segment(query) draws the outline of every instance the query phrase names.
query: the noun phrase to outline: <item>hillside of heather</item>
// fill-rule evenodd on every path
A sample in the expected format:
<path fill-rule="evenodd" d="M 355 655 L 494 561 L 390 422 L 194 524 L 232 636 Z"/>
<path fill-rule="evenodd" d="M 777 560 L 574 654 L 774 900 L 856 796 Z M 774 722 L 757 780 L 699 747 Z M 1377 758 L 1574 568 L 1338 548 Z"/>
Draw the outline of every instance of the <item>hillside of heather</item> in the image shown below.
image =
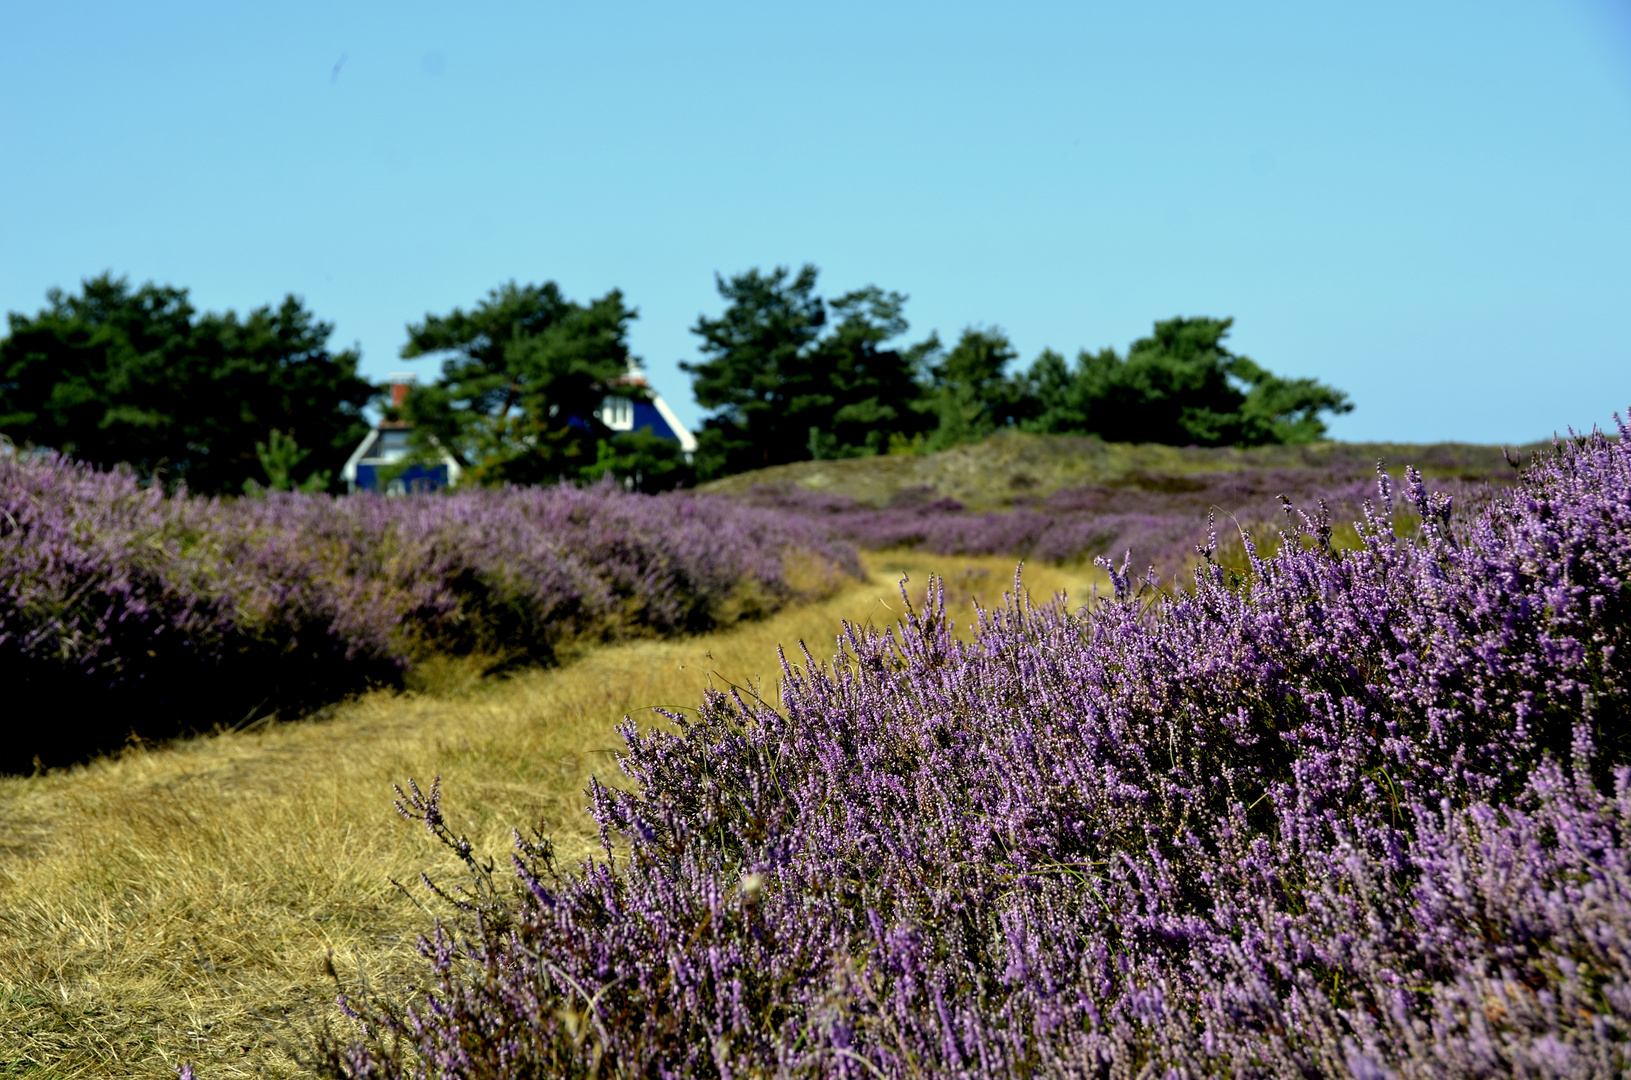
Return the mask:
<path fill-rule="evenodd" d="M 1499 448 L 1329 446 L 1246 453 L 1103 446 L 1098 466 L 1064 465 L 1066 442 L 1003 438 L 945 455 L 808 463 L 854 470 L 851 488 L 821 490 L 772 471 L 730 488 L 652 498 L 602 487 L 390 500 L 198 500 L 53 459 L 0 461 L 0 650 L 12 686 L 76 688 L 80 711 L 34 709 L 7 731 L 13 749 L 130 725 L 118 704 L 277 697 L 290 703 L 173 743 L 139 741 L 68 767 L 0 778 L 0 1030 L 0 1076 L 329 1076 L 351 1080 L 558 1075 L 1470 1077 L 1615 1075 L 1631 1067 L 1631 725 L 1625 703 L 1631 606 L 1631 447 L 1623 430 L 1503 455 Z M 1027 462 L 1028 488 L 988 461 L 985 492 L 944 479 L 982 454 Z M 329 704 L 311 713 L 289 682 Z"/>
<path fill-rule="evenodd" d="M 1164 592 L 1157 578 L 1111 569 L 1112 593 L 1085 607 L 1018 596 L 978 615 L 973 638 L 952 633 L 950 608 L 934 593 L 894 627 L 848 626 L 835 651 L 788 650 L 777 696 L 720 689 L 663 731 L 623 725 L 622 785 L 588 790 L 603 849 L 592 862 L 565 865 L 545 837 L 516 835 L 510 868 L 479 861 L 434 785 L 410 788 L 397 808 L 469 867 L 464 893 L 439 892 L 451 921 L 422 950 L 428 990 L 386 1003 L 356 987 L 343 1000 L 357 1026 L 324 1042 L 322 1072 L 333 1077 L 572 1075 L 890 1077 L 1606 1077 L 1631 1069 L 1631 639 L 1631 429 L 1558 444 L 1511 485 L 1466 508 L 1415 471 L 1379 475 L 1347 548 L 1333 544 L 1335 521 L 1317 505 L 1293 507 L 1274 554 L 1243 535 L 1244 567 L 1223 567 L 1206 540 L 1188 590 Z"/>
<path fill-rule="evenodd" d="M 1003 432 L 984 441 L 933 454 L 880 456 L 797 463 L 745 473 L 705 485 L 702 491 L 807 520 L 834 540 L 874 550 L 913 549 L 944 555 L 1005 555 L 1066 565 L 1104 558 L 1154 570 L 1169 586 L 1183 588 L 1199 546 L 1214 531 L 1221 543 L 1216 556 L 1231 566 L 1243 565 L 1240 535 L 1250 532 L 1271 549 L 1286 521 L 1285 506 L 1323 507 L 1333 520 L 1337 546 L 1353 546 L 1363 505 L 1374 496 L 1379 468 L 1398 478 L 1411 466 L 1468 512 L 1517 478 L 1517 465 L 1546 448 L 1538 445 L 1511 448 L 1457 444 L 1406 445 L 1330 443 L 1238 449 L 1107 443 L 1094 438 Z M 1410 510 L 1404 509 L 1399 524 L 1409 527 Z"/>
<path fill-rule="evenodd" d="M 648 496 L 612 486 L 491 489 L 400 499 L 286 492 L 259 498 L 208 498 L 145 484 L 127 468 L 104 471 L 52 455 L 0 455 L 0 675 L 16 715 L 53 715 L 55 724 L 18 724 L 0 744 L 0 771 L 69 764 L 134 737 L 152 739 L 312 710 L 374 686 L 399 686 L 422 662 L 451 656 L 477 659 L 491 670 L 557 661 L 574 650 L 626 637 L 665 637 L 723 627 L 832 590 L 839 578 L 860 573 L 854 549 L 795 516 L 703 496 Z"/>

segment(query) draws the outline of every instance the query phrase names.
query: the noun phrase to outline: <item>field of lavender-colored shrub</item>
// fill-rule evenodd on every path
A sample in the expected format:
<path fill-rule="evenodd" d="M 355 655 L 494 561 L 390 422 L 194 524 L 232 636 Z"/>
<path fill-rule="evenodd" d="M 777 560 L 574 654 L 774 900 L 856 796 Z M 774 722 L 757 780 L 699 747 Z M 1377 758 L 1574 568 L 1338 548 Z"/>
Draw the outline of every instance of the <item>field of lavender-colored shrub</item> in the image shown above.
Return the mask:
<path fill-rule="evenodd" d="M 123 740 L 130 731 L 160 737 L 277 708 L 306 707 L 373 684 L 396 682 L 415 660 L 433 652 L 475 653 L 502 661 L 547 661 L 564 642 L 698 630 L 774 608 L 794 596 L 787 559 L 814 559 L 844 573 L 860 572 L 855 552 L 799 518 L 702 496 L 648 497 L 607 487 L 488 491 L 397 499 L 290 494 L 234 501 L 165 494 L 122 471 L 101 472 L 54 457 L 0 458 L 0 672 L 9 722 L 0 746 L 0 771 L 73 760 Z"/>
<path fill-rule="evenodd" d="M 821 524 L 832 537 L 871 549 L 909 548 L 943 554 L 1007 554 L 1057 563 L 1108 556 L 1118 561 L 1131 552 L 1138 567 L 1154 566 L 1164 579 L 1182 574 L 1195 559 L 1195 545 L 1205 538 L 1207 515 L 1216 513 L 1229 528 L 1226 537 L 1243 529 L 1273 535 L 1284 499 L 1306 508 L 1324 504 L 1336 522 L 1356 521 L 1367 498 L 1374 494 L 1374 471 L 1345 462 L 1326 466 L 1166 474 L 1134 472 L 1111 481 L 1064 488 L 1042 497 L 1015 499 L 1011 511 L 977 511 L 924 487 L 899 490 L 883 507 L 872 507 L 846 495 L 806 490 L 787 484 L 754 486 L 734 497 L 747 504 L 796 514 Z M 1509 484 L 1516 474 L 1507 469 L 1482 477 L 1449 477 L 1434 484 L 1464 507 L 1490 497 L 1489 487 Z M 1238 544 L 1230 544 L 1229 558 L 1241 558 Z"/>
<path fill-rule="evenodd" d="M 1022 1077 L 1577 1077 L 1621 1075 L 1631 1066 L 1631 760 L 1626 699 L 1631 568 L 1631 432 L 1566 444 L 1468 518 L 1411 474 L 1400 499 L 1421 524 L 1396 536 L 1394 485 L 1382 476 L 1353 550 L 1332 549 L 1329 523 L 1312 514 L 1271 557 L 1247 545 L 1247 576 L 1202 563 L 1191 591 L 1161 592 L 1118 570 L 1114 593 L 1085 612 L 1018 602 L 984 614 L 975 640 L 958 639 L 934 603 L 891 633 L 847 627 L 832 663 L 795 656 L 778 702 L 718 692 L 671 733 L 625 729 L 630 792 L 590 788 L 607 847 L 604 861 L 563 874 L 542 839 L 517 837 L 514 880 L 488 872 L 447 823 L 439 791 L 411 789 L 400 808 L 466 856 L 477 882 L 454 919 L 423 946 L 434 989 L 405 1007 L 354 994 L 341 1000 L 367 1027 L 324 1044 L 326 1075 L 353 1077 L 647 1076 Z"/>

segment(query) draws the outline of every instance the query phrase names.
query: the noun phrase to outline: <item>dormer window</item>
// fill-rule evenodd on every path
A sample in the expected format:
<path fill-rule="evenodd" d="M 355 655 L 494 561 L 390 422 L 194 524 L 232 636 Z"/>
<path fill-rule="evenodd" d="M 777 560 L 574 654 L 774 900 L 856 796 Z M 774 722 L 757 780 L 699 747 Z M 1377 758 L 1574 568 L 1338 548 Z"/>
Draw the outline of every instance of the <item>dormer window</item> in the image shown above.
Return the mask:
<path fill-rule="evenodd" d="M 387 429 L 381 431 L 379 440 L 375 448 L 376 455 L 390 461 L 399 460 L 407 455 L 411 447 L 409 431 L 400 429 Z"/>
<path fill-rule="evenodd" d="M 603 400 L 599 415 L 601 422 L 614 431 L 632 431 L 634 422 L 634 403 L 630 398 L 618 396 L 607 396 Z"/>

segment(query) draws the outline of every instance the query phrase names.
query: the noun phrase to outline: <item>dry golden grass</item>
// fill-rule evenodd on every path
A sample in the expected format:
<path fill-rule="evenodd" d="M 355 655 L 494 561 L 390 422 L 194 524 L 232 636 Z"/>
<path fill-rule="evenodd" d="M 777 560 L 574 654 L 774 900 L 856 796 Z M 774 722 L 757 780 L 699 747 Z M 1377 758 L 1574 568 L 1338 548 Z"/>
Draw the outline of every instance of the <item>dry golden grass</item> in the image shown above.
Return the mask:
<path fill-rule="evenodd" d="M 1012 560 L 887 553 L 871 557 L 869 581 L 848 584 L 829 597 L 726 632 L 671 642 L 637 642 L 595 649 L 564 667 L 484 680 L 456 662 L 424 671 L 415 692 L 370 694 L 332 710 L 331 716 L 131 751 L 72 770 L 0 781 L 0 1077 L 173 1077 L 175 1064 L 191 1060 L 212 1078 L 299 1075 L 287 1047 L 307 1024 L 335 1014 L 324 959 L 331 951 L 342 974 L 397 994 L 412 984 L 414 941 L 430 920 L 390 879 L 413 884 L 420 871 L 456 877 L 458 871 L 421 829 L 399 819 L 392 809 L 391 784 L 442 775 L 449 818 L 484 851 L 502 854 L 512 829 L 545 822 L 565 863 L 591 853 L 593 837 L 581 794 L 590 775 L 615 776 L 616 725 L 625 714 L 650 719 L 652 706 L 693 707 L 707 686 L 738 683 L 775 693 L 776 645 L 806 640 L 817 657 L 826 655 L 843 619 L 891 625 L 901 607 L 894 583 L 907 571 L 918 594 L 930 570 L 944 573 L 960 623 L 971 595 L 993 603 L 1012 582 Z M 1026 572 L 1027 586 L 1039 599 L 1064 586 L 1082 600 L 1094 572 L 1037 565 Z"/>

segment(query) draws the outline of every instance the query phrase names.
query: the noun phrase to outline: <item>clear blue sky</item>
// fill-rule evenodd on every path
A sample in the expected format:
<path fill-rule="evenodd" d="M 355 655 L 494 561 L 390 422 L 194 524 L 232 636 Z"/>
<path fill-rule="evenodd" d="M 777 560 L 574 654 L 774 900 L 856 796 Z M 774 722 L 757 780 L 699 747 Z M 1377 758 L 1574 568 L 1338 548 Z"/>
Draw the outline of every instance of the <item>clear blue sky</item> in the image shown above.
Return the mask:
<path fill-rule="evenodd" d="M 718 307 L 713 272 L 815 261 L 828 295 L 869 282 L 909 294 L 913 336 L 982 322 L 1007 329 L 1027 361 L 1041 348 L 1120 347 L 1172 314 L 1235 316 L 1235 347 L 1280 373 L 1315 376 L 1350 391 L 1358 409 L 1333 427 L 1342 439 L 1522 441 L 1631 407 L 1631 9 L 1621 0 L 1514 3 L 785 4 L 643 3 L 96 3 L 8 0 L 0 19 L 0 309 L 37 311 L 47 290 L 104 270 L 189 287 L 200 308 L 250 308 L 295 292 L 336 328 L 336 344 L 360 343 L 369 375 L 399 370 L 405 322 L 472 302 L 502 280 L 555 280 L 580 300 L 619 286 L 641 312 L 632 343 L 684 419 L 700 416 L 675 361 L 696 355 L 688 327 Z"/>

